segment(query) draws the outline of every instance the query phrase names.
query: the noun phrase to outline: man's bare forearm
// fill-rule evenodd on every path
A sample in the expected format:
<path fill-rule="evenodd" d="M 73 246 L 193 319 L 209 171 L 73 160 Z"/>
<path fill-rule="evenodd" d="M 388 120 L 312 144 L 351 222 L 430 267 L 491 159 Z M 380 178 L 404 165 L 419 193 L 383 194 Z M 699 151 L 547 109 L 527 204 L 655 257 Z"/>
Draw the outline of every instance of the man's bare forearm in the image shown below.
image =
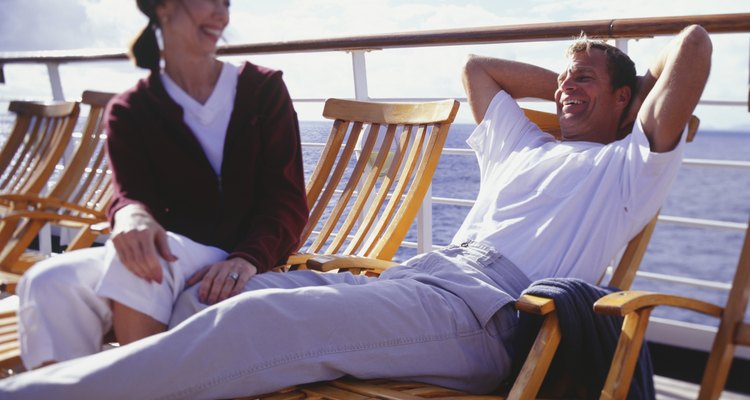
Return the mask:
<path fill-rule="evenodd" d="M 682 131 L 700 98 L 706 83 L 710 69 L 712 49 L 710 38 L 701 26 L 690 26 L 681 32 L 660 54 L 643 78 L 635 102 L 643 102 L 638 116 L 651 143 L 652 150 L 659 152 L 668 151 L 675 147 Z"/>
<path fill-rule="evenodd" d="M 474 117 L 477 122 L 481 121 L 492 99 L 500 90 L 504 90 L 514 98 L 524 98 L 529 97 L 554 100 L 554 93 L 557 87 L 556 79 L 558 75 L 552 71 L 530 64 L 515 61 L 472 55 L 467 58 L 463 73 L 463 82 L 472 111 Z"/>

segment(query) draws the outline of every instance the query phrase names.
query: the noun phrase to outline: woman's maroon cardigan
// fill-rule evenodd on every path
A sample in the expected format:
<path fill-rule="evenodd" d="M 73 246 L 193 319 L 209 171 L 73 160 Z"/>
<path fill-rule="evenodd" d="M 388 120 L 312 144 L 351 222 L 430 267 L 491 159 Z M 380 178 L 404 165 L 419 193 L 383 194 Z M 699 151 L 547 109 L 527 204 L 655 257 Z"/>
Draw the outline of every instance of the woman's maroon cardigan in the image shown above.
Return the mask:
<path fill-rule="evenodd" d="M 107 212 L 112 224 L 116 210 L 133 203 L 144 205 L 165 229 L 184 235 L 197 242 L 218 247 L 230 253 L 229 257 L 241 257 L 252 262 L 262 273 L 283 262 L 289 254 L 297 248 L 300 234 L 308 218 L 297 116 L 280 72 L 246 63 L 241 67 L 235 102 L 227 132 L 220 177 L 216 175 L 197 140 L 184 122 L 182 108 L 172 100 L 165 90 L 158 74 L 153 74 L 128 91 L 115 97 L 109 105 L 106 121 L 107 147 L 114 178 L 114 200 Z"/>

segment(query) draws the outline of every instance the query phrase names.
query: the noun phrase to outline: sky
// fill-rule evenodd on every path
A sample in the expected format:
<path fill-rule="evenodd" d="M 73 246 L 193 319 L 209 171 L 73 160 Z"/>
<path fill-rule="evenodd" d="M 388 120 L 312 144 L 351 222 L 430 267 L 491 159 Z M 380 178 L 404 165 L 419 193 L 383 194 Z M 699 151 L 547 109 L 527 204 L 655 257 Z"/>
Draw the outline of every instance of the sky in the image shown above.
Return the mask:
<path fill-rule="evenodd" d="M 630 0 L 626 1 L 582 0 L 559 1 L 539 0 L 361 0 L 233 0 L 231 7 L 231 22 L 225 34 L 226 43 L 236 44 L 438 29 L 580 20 L 750 12 L 750 2 L 736 0 Z M 0 0 L 4 10 L 0 15 L 0 52 L 76 49 L 85 48 L 124 50 L 133 36 L 144 26 L 146 19 L 137 9 L 133 0 Z M 568 42 L 503 44 L 501 45 L 447 46 L 422 49 L 371 51 L 366 54 L 369 95 L 374 98 L 405 97 L 464 97 L 459 71 L 467 54 L 474 53 L 536 63 L 550 69 L 559 70 L 564 66 L 563 52 Z M 284 71 L 284 78 L 294 98 L 354 97 L 350 55 L 342 51 L 298 55 L 267 55 L 230 58 L 231 63 L 247 60 Z M 722 34 L 712 36 L 714 43 L 713 68 L 703 99 L 746 101 L 748 96 L 750 34 Z M 60 68 L 66 98 L 76 98 L 85 89 L 123 91 L 145 74 L 125 61 L 92 65 L 68 64 Z M 51 98 L 46 68 L 38 65 L 10 65 L 4 67 L 7 84 L 0 86 L 0 101 L 16 98 Z M 696 113 L 707 128 L 750 130 L 750 113 L 741 107 L 700 106 Z M 631 40 L 628 47 L 639 72 L 643 73 L 668 38 Z M 320 105 L 298 104 L 302 120 L 320 118 Z M 463 107 L 458 121 L 469 122 L 468 107 Z"/>

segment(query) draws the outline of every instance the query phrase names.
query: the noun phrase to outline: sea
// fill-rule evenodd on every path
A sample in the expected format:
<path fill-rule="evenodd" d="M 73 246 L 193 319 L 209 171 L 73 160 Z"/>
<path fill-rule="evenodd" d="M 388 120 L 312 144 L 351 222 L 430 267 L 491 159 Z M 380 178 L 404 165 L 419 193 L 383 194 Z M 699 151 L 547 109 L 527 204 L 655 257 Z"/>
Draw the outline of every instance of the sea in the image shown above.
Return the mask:
<path fill-rule="evenodd" d="M 640 277 L 636 278 L 633 289 L 681 294 L 724 305 L 727 293 L 726 289 L 734 276 L 745 232 L 735 230 L 689 227 L 658 223 L 639 271 L 668 276 L 722 284 L 725 288 L 706 288 Z M 681 169 L 661 212 L 665 216 L 697 218 L 746 224 L 750 215 L 750 170 L 730 167 L 702 167 L 685 164 Z M 479 170 L 474 156 L 442 154 L 433 180 L 432 196 L 474 200 L 479 189 Z M 700 129 L 694 141 L 685 148 L 685 159 L 705 159 L 750 162 L 750 131 L 716 131 Z M 432 234 L 433 246 L 448 245 L 470 209 L 464 206 L 432 204 Z M 302 121 L 300 125 L 302 142 L 323 143 L 330 131 L 330 121 Z M 717 321 L 697 313 L 667 308 L 657 308 L 652 315 L 689 322 L 716 325 Z M 449 148 L 468 149 L 466 140 L 476 126 L 472 124 L 453 123 L 445 147 Z M 306 177 L 312 172 L 319 150 L 304 148 L 303 153 Z M 11 129 L 12 117 L 0 114 L 0 143 Z M 402 261 L 417 253 L 414 248 L 401 248 L 395 257 L 395 261 Z M 416 242 L 416 229 L 413 228 L 406 237 L 407 241 Z M 750 311 L 745 320 L 750 320 Z"/>
<path fill-rule="evenodd" d="M 658 223 L 639 271 L 702 281 L 715 281 L 729 286 L 734 275 L 745 232 L 733 230 L 689 227 Z M 661 212 L 661 215 L 715 220 L 746 224 L 750 215 L 750 170 L 727 167 L 700 167 L 687 164 L 682 167 Z M 442 154 L 433 181 L 432 196 L 475 200 L 479 186 L 479 170 L 474 156 Z M 722 131 L 700 130 L 693 141 L 685 149 L 685 158 L 750 162 L 750 131 Z M 432 204 L 433 246 L 448 245 L 470 209 L 464 206 Z M 726 300 L 727 290 L 691 286 L 638 277 L 633 284 L 633 289 L 666 292 L 691 296 L 723 305 Z M 322 121 L 306 121 L 300 123 L 302 142 L 323 142 L 329 133 L 331 123 Z M 668 308 L 657 308 L 652 315 L 689 322 L 716 325 L 717 321 L 697 313 Z M 476 125 L 455 123 L 451 127 L 445 148 L 469 149 L 466 141 Z M 306 175 L 310 173 L 317 158 L 314 150 L 304 150 Z M 415 254 L 415 250 L 403 248 L 394 256 L 397 262 Z M 416 241 L 416 230 L 412 229 L 407 236 L 406 241 Z"/>

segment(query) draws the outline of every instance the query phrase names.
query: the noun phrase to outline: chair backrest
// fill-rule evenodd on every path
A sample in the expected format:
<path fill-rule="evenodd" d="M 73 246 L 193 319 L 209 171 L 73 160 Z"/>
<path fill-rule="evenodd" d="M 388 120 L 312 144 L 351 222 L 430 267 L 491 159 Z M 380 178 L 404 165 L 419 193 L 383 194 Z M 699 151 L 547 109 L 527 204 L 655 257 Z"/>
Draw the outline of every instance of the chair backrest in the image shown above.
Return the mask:
<path fill-rule="evenodd" d="M 15 206 L 17 210 L 6 216 L 7 224 L 12 220 L 17 221 L 17 227 L 5 226 L 0 227 L 0 243 L 4 244 L 0 254 L 0 269 L 16 273 L 21 273 L 37 260 L 37 255 L 24 260 L 22 257 L 40 230 L 49 222 L 75 221 L 74 228 L 79 231 L 69 245 L 69 249 L 81 248 L 90 246 L 98 235 L 83 233 L 91 222 L 106 221 L 104 212 L 112 196 L 111 178 L 105 146 L 106 136 L 103 132 L 103 125 L 102 121 L 105 107 L 114 94 L 101 92 L 85 91 L 80 102 L 89 107 L 89 113 L 79 141 L 75 147 L 70 158 L 56 183 L 45 196 L 38 198 L 18 198 L 17 203 L 24 203 L 23 207 Z M 82 227 L 79 222 L 86 222 Z M 82 234 L 86 239 L 82 240 Z"/>
<path fill-rule="evenodd" d="M 79 113 L 79 104 L 72 102 L 44 103 L 24 101 L 11 101 L 8 110 L 16 114 L 15 123 L 0 153 L 0 193 L 19 193 L 36 194 L 44 189 L 58 162 L 63 155 L 72 135 Z"/>
<path fill-rule="evenodd" d="M 419 103 L 381 103 L 334 99 L 328 99 L 325 104 L 323 116 L 334 121 L 329 136 L 306 186 L 310 218 L 302 234 L 306 253 L 346 254 L 389 260 L 393 257 L 413 222 L 429 187 L 450 126 L 460 104 L 454 100 Z"/>
<path fill-rule="evenodd" d="M 82 96 L 81 103 L 89 107 L 89 113 L 79 142 L 70 161 L 65 166 L 65 170 L 55 186 L 49 193 L 50 197 L 64 199 L 69 202 L 94 208 L 100 208 L 100 199 L 109 186 L 110 176 L 105 146 L 106 136 L 103 132 L 103 117 L 106 106 L 115 93 L 85 91 Z"/>

